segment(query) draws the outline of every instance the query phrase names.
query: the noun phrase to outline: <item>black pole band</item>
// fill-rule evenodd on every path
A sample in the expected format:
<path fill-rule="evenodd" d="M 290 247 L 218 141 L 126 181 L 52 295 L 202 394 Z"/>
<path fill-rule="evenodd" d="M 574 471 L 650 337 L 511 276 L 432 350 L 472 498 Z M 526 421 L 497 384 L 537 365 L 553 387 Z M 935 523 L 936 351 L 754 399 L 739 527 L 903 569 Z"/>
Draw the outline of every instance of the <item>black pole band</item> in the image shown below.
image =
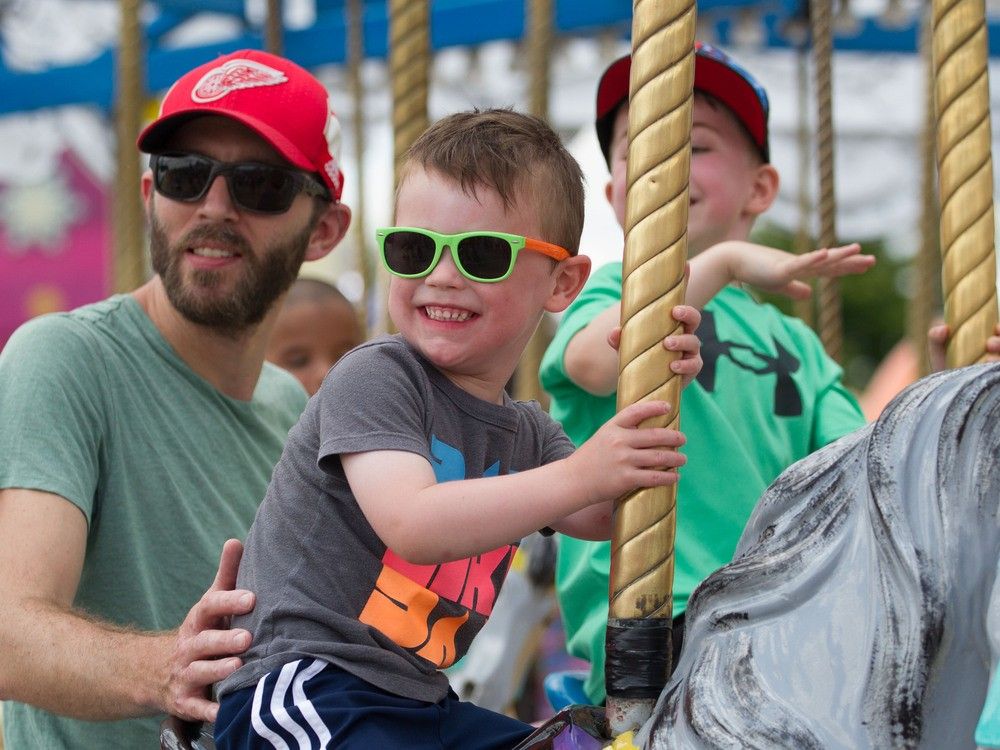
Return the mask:
<path fill-rule="evenodd" d="M 672 620 L 668 618 L 640 618 L 636 619 L 609 619 L 607 629 L 605 678 L 607 695 L 617 698 L 644 699 L 658 697 L 671 673 L 672 637 Z"/>

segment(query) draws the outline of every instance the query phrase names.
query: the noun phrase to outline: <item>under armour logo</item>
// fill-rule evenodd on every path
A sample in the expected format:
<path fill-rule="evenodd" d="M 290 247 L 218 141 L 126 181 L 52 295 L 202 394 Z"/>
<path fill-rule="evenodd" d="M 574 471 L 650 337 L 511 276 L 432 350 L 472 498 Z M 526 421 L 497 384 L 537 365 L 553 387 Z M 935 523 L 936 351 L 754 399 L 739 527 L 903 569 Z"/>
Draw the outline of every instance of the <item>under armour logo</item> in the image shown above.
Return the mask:
<path fill-rule="evenodd" d="M 797 386 L 791 375 L 799 369 L 801 363 L 776 339 L 772 338 L 777 355 L 756 351 L 747 345 L 719 340 L 713 313 L 704 310 L 698 332 L 701 343 L 703 366 L 697 380 L 707 392 L 714 392 L 717 363 L 720 357 L 726 357 L 736 366 L 754 375 L 763 376 L 772 374 L 776 376 L 774 395 L 774 412 L 776 416 L 792 417 L 802 415 L 802 400 Z"/>

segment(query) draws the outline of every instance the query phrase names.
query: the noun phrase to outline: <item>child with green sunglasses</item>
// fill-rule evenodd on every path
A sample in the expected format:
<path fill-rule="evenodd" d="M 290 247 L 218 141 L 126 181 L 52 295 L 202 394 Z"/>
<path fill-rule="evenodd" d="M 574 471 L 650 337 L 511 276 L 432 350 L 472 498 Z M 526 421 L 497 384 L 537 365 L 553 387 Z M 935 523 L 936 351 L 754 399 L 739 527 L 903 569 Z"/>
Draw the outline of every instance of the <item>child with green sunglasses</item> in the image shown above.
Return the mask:
<path fill-rule="evenodd" d="M 453 261 L 459 272 L 469 280 L 484 283 L 501 282 L 510 276 L 520 250 L 527 249 L 547 255 L 557 261 L 565 260 L 571 256 L 566 249 L 540 240 L 502 232 L 476 231 L 453 234 L 443 234 L 419 227 L 390 227 L 377 230 L 376 235 L 384 268 L 391 274 L 404 278 L 421 278 L 433 272 L 442 256 L 444 248 L 448 246 Z"/>
<path fill-rule="evenodd" d="M 576 452 L 562 430 L 535 402 L 515 402 L 504 391 L 543 313 L 565 310 L 587 280 L 591 261 L 577 252 L 583 221 L 583 175 L 554 132 L 539 119 L 505 110 L 456 114 L 435 124 L 412 146 L 401 173 L 393 227 L 377 231 L 384 266 L 392 274 L 388 302 L 398 334 L 377 339 L 348 352 L 330 371 L 288 441 L 247 541 L 237 586 L 256 592 L 255 610 L 232 623 L 254 634 L 242 668 L 219 685 L 221 707 L 215 725 L 219 750 L 303 737 L 335 747 L 511 748 L 531 732 L 530 725 L 458 700 L 442 671 L 464 654 L 489 616 L 521 537 L 542 528 L 595 539 L 609 537 L 612 500 L 637 488 L 676 483 L 683 437 L 665 426 L 671 407 L 659 400 L 627 407 Z M 678 338 L 675 372 L 688 380 L 698 372 L 697 310 L 681 305 L 674 315 L 686 330 Z"/>

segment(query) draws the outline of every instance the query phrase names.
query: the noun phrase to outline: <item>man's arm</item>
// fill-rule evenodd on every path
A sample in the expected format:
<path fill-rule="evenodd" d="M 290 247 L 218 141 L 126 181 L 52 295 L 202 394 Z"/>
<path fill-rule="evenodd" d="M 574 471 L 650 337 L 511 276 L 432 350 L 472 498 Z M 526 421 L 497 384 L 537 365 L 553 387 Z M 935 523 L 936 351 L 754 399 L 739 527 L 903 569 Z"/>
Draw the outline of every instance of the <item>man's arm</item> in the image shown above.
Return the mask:
<path fill-rule="evenodd" d="M 254 597 L 247 591 L 233 591 L 241 550 L 239 543 L 227 542 L 214 584 L 191 610 L 178 631 L 151 633 L 120 627 L 75 610 L 72 605 L 82 571 L 86 549 L 87 523 L 79 509 L 59 495 L 26 489 L 0 489 L 0 654 L 0 698 L 27 703 L 61 715 L 90 720 L 112 720 L 167 711 L 187 719 L 214 720 L 217 706 L 208 699 L 207 686 L 234 671 L 241 662 L 235 655 L 249 647 L 249 632 L 224 630 L 229 616 L 251 610 Z"/>

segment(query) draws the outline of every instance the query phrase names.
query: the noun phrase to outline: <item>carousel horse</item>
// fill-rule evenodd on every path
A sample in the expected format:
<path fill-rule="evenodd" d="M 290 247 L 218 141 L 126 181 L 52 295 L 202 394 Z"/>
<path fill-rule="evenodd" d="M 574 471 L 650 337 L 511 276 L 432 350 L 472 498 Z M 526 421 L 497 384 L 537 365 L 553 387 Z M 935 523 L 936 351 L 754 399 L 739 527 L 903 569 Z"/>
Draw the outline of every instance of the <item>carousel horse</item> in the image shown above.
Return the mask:
<path fill-rule="evenodd" d="M 875 422 L 786 469 L 760 499 L 730 563 L 703 582 L 690 598 L 683 652 L 648 721 L 634 736 L 635 746 L 655 750 L 674 748 L 973 748 L 974 731 L 1000 650 L 1000 408 L 1000 365 L 979 365 L 929 376 L 904 390 Z M 520 748 L 566 747 L 544 727 Z"/>

